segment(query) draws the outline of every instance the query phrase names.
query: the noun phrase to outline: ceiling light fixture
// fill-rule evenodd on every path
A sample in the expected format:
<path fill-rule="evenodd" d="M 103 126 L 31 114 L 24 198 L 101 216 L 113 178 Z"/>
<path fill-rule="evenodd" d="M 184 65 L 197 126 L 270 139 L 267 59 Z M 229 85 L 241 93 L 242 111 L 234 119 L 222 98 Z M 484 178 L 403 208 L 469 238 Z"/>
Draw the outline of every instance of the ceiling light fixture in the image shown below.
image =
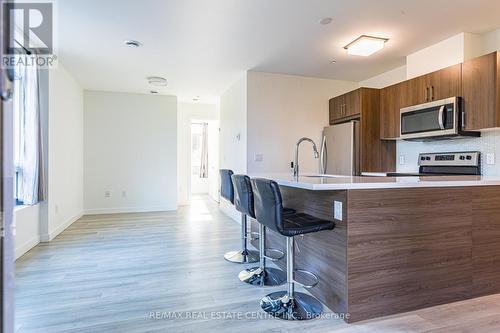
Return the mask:
<path fill-rule="evenodd" d="M 344 47 L 349 55 L 365 56 L 369 56 L 379 51 L 384 48 L 385 44 L 389 39 L 364 35 L 362 35 Z"/>
<path fill-rule="evenodd" d="M 135 40 L 128 40 L 124 41 L 124 44 L 129 47 L 134 48 L 138 48 L 143 46 L 144 45 L 140 42 Z"/>
<path fill-rule="evenodd" d="M 158 94 L 158 91 L 152 90 L 149 92 L 152 94 Z"/>
<path fill-rule="evenodd" d="M 165 78 L 156 76 L 150 76 L 146 78 L 149 84 L 153 86 L 160 86 L 164 87 L 167 86 L 167 81 Z"/>
<path fill-rule="evenodd" d="M 326 17 L 324 18 L 323 18 L 318 22 L 322 25 L 327 25 L 331 23 L 332 23 L 333 19 L 330 17 Z"/>
<path fill-rule="evenodd" d="M 331 60 L 330 63 L 332 64 L 336 64 L 337 61 L 335 60 Z"/>

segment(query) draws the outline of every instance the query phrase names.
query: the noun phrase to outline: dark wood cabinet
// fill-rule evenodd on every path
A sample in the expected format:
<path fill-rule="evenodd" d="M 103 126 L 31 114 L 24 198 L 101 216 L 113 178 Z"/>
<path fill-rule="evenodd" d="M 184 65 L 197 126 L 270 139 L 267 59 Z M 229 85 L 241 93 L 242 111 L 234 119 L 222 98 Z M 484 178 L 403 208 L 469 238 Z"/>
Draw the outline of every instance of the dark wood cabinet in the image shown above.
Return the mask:
<path fill-rule="evenodd" d="M 362 89 L 359 89 L 352 91 L 344 95 L 345 106 L 344 109 L 344 117 L 350 117 L 359 116 L 361 111 L 360 112 L 361 95 Z"/>
<path fill-rule="evenodd" d="M 405 87 L 401 92 L 401 107 L 404 107 L 421 104 L 450 97 L 461 96 L 461 86 L 462 64 L 458 64 L 440 70 L 405 81 L 404 82 Z"/>
<path fill-rule="evenodd" d="M 361 88 L 340 96 L 330 99 L 330 124 L 332 125 L 356 119 L 360 121 L 360 168 L 361 172 L 374 172 L 391 171 L 395 170 L 395 142 L 380 140 L 380 89 Z"/>
<path fill-rule="evenodd" d="M 380 137 L 383 139 L 397 139 L 400 135 L 400 108 L 402 107 L 403 95 L 407 90 L 408 82 L 406 81 L 381 89 L 380 94 Z"/>
<path fill-rule="evenodd" d="M 462 91 L 462 64 L 457 64 L 429 74 L 427 76 L 428 85 L 430 90 L 430 101 L 439 100 L 451 97 L 460 96 Z"/>
<path fill-rule="evenodd" d="M 360 93 L 359 89 L 342 95 L 332 98 L 329 103 L 330 109 L 330 124 L 340 123 L 349 120 L 359 117 L 360 109 Z"/>
<path fill-rule="evenodd" d="M 496 52 L 473 59 L 464 62 L 462 68 L 462 92 L 464 116 L 463 128 L 467 130 L 476 130 L 500 127 L 500 52 Z"/>

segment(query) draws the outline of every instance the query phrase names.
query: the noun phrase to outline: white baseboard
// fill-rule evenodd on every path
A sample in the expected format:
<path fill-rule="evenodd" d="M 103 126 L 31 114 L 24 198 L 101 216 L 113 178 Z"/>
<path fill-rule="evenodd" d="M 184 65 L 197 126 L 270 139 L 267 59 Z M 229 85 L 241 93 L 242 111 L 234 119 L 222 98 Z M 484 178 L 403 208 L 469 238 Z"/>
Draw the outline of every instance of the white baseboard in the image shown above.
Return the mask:
<path fill-rule="evenodd" d="M 52 240 L 56 237 L 73 223 L 79 219 L 84 215 L 82 211 L 80 213 L 74 216 L 63 223 L 53 230 L 48 233 L 50 234 L 42 234 L 40 237 L 40 241 L 43 242 L 48 242 Z"/>
<path fill-rule="evenodd" d="M 130 207 L 108 208 L 86 209 L 85 208 L 84 215 L 95 215 L 105 214 L 128 213 L 133 213 L 152 212 L 173 211 L 177 210 L 177 205 L 169 205 L 167 206 L 163 206 L 141 207 Z"/>
<path fill-rule="evenodd" d="M 38 244 L 40 243 L 40 238 L 41 237 L 37 236 L 26 242 L 25 243 L 15 247 L 15 258 L 16 260 L 26 253 Z"/>

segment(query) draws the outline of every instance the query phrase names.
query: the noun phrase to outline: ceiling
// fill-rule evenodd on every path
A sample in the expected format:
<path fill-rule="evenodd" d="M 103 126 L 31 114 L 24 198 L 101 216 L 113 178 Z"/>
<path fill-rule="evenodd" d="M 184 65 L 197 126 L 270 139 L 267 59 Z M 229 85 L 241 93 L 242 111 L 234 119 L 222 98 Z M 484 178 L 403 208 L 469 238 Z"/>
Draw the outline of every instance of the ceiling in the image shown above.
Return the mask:
<path fill-rule="evenodd" d="M 60 61 L 85 89 L 146 93 L 151 90 L 144 78 L 151 75 L 167 77 L 169 87 L 157 89 L 160 93 L 178 95 L 181 100 L 190 100 L 198 95 L 202 101 L 213 101 L 247 70 L 252 70 L 344 80 L 360 81 L 404 64 L 406 55 L 461 32 L 484 33 L 500 27 L 500 1 L 484 0 L 230 0 L 143 0 L 139 1 L 107 0 L 58 0 L 56 7 L 58 50 Z M 385 48 L 371 57 L 348 56 L 343 47 L 361 34 L 390 38 Z M 141 49 L 126 48 L 122 42 L 127 39 L 134 39 L 144 43 Z M 334 18 L 330 25 L 318 24 L 323 17 Z"/>

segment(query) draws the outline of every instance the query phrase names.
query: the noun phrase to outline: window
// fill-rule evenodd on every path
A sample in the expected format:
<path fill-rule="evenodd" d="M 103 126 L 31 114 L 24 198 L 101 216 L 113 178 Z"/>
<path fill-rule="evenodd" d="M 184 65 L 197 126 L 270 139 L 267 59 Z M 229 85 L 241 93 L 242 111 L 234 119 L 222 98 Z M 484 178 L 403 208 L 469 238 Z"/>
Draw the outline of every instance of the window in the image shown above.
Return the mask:
<path fill-rule="evenodd" d="M 40 179 L 39 180 L 40 156 L 40 127 L 39 112 L 38 67 L 31 65 L 23 65 L 28 62 L 20 61 L 18 66 L 14 70 L 13 120 L 14 139 L 13 143 L 14 145 L 13 149 L 15 172 L 14 197 L 17 205 L 25 204 L 30 205 L 37 203 L 39 199 Z M 20 55 L 20 57 L 27 57 L 27 55 Z"/>

